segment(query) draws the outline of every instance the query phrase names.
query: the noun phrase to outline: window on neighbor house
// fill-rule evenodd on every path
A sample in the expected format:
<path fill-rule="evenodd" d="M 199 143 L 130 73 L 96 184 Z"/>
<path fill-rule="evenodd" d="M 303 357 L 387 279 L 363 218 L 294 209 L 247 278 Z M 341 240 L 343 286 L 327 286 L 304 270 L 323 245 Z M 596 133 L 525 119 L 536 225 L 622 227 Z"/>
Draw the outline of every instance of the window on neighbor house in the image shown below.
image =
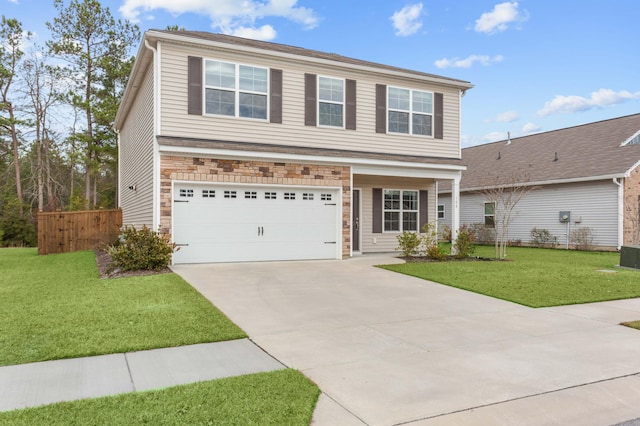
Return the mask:
<path fill-rule="evenodd" d="M 209 114 L 260 119 L 267 119 L 268 91 L 268 68 L 250 66 L 211 60 L 205 60 L 205 112 Z"/>
<path fill-rule="evenodd" d="M 318 125 L 325 126 L 344 127 L 344 80 L 340 79 L 324 77 L 318 77 Z"/>
<path fill-rule="evenodd" d="M 485 203 L 484 204 L 484 222 L 485 226 L 491 228 L 495 228 L 495 202 L 487 202 Z"/>
<path fill-rule="evenodd" d="M 440 219 L 444 219 L 445 217 L 445 206 L 443 205 L 438 205 L 437 208 L 437 218 Z"/>
<path fill-rule="evenodd" d="M 384 231 L 389 232 L 418 231 L 418 211 L 419 207 L 418 196 L 418 191 L 412 190 L 384 190 Z"/>
<path fill-rule="evenodd" d="M 429 92 L 392 87 L 388 87 L 387 91 L 388 125 L 388 132 L 393 133 L 433 136 L 433 93 Z"/>

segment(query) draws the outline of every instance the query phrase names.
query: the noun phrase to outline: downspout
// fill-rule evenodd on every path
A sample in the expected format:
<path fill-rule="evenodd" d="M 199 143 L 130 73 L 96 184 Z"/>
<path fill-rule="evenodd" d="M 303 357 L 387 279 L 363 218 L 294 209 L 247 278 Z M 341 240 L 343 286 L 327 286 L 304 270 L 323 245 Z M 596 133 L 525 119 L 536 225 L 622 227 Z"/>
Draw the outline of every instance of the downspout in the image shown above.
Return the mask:
<path fill-rule="evenodd" d="M 623 178 L 613 178 L 613 183 L 618 186 L 618 196 L 617 201 L 618 209 L 618 243 L 617 248 L 619 251 L 623 244 L 624 238 L 624 187 L 622 184 Z"/>
<path fill-rule="evenodd" d="M 117 166 L 116 198 L 116 208 L 121 208 L 121 192 L 120 188 L 121 178 L 121 166 L 120 168 L 121 160 L 121 138 L 120 131 L 114 128 L 117 138 L 117 147 L 118 157 Z"/>
<path fill-rule="evenodd" d="M 159 163 L 159 148 L 156 142 L 156 136 L 158 132 L 159 114 L 159 98 L 157 95 L 159 88 L 159 70 L 157 49 L 150 44 L 145 37 L 144 42 L 145 47 L 151 51 L 153 55 L 153 113 L 153 173 L 154 177 L 153 182 L 153 197 L 152 195 L 153 203 L 153 230 L 159 230 L 160 224 L 160 209 L 159 202 L 160 184 L 159 180 L 160 176 Z"/>

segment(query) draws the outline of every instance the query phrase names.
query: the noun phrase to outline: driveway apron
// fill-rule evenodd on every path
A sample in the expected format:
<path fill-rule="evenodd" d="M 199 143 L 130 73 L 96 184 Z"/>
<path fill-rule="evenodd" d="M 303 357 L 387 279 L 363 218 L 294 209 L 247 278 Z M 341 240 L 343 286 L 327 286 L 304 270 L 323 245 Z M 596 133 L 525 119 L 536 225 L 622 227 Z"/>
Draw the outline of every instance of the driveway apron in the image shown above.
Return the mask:
<path fill-rule="evenodd" d="M 640 299 L 572 307 L 534 309 L 377 268 L 375 264 L 399 262 L 394 257 L 374 255 L 339 261 L 313 261 L 191 265 L 178 265 L 172 268 L 247 332 L 251 339 L 286 366 L 300 370 L 324 391 L 313 418 L 316 424 L 392 425 L 399 424 L 561 424 L 571 421 L 580 424 L 611 424 L 640 417 L 640 332 L 617 325 L 621 320 L 640 320 Z"/>

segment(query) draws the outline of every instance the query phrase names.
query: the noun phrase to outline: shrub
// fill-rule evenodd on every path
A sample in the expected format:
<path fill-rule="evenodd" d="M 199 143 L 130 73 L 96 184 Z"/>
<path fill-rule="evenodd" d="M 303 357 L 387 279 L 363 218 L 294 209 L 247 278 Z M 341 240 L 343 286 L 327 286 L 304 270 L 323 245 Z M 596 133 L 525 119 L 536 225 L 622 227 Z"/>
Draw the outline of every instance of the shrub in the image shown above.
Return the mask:
<path fill-rule="evenodd" d="M 426 251 L 426 256 L 431 259 L 437 260 L 441 260 L 446 259 L 447 255 L 444 251 L 439 245 L 435 244 L 436 245 L 431 245 L 427 246 Z"/>
<path fill-rule="evenodd" d="M 479 244 L 493 244 L 495 241 L 495 229 L 488 227 L 483 223 L 474 223 L 468 226 L 469 231 L 473 236 L 475 242 Z"/>
<path fill-rule="evenodd" d="M 474 244 L 475 238 L 474 234 L 470 231 L 466 225 L 463 225 L 459 230 L 457 234 L 456 238 L 454 242 L 454 246 L 457 258 L 462 258 L 470 256 L 475 252 L 475 248 Z"/>
<path fill-rule="evenodd" d="M 452 239 L 452 231 L 450 227 L 446 224 L 443 224 L 441 228 L 440 235 L 440 239 L 446 241 L 451 241 Z"/>
<path fill-rule="evenodd" d="M 151 230 L 145 226 L 139 229 L 132 226 L 126 226 L 123 231 L 120 243 L 109 247 L 108 251 L 113 260 L 113 266 L 125 271 L 130 270 L 157 270 L 162 269 L 168 266 L 171 260 L 171 255 L 175 250 L 176 244 L 170 242 L 167 236 Z"/>
<path fill-rule="evenodd" d="M 402 251 L 403 256 L 411 256 L 418 255 L 420 251 L 420 247 L 422 243 L 422 239 L 420 235 L 416 232 L 405 231 L 397 236 L 398 244 L 399 246 L 396 248 Z"/>
<path fill-rule="evenodd" d="M 571 233 L 571 240 L 573 243 L 576 250 L 582 250 L 587 251 L 593 249 L 593 240 L 594 238 L 592 230 L 590 227 L 581 227 L 574 229 Z"/>
<path fill-rule="evenodd" d="M 530 232 L 531 238 L 530 242 L 532 246 L 540 248 L 545 247 L 551 247 L 555 248 L 557 244 L 557 237 L 553 236 L 548 229 L 534 227 Z"/>

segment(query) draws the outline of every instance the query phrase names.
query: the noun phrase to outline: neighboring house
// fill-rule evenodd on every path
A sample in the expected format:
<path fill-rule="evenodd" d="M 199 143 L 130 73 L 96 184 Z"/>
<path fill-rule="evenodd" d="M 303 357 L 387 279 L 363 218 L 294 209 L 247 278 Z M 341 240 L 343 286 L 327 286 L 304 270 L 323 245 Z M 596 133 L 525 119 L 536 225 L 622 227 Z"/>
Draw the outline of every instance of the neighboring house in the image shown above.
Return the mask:
<path fill-rule="evenodd" d="M 576 228 L 589 227 L 593 235 L 593 246 L 603 249 L 616 249 L 623 245 L 638 244 L 639 231 L 638 227 L 640 194 L 640 114 L 623 117 L 462 149 L 462 159 L 466 167 L 460 185 L 460 224 L 492 223 L 492 207 L 481 191 L 500 178 L 503 182 L 535 186 L 515 207 L 507 239 L 529 243 L 531 239 L 531 230 L 535 227 L 549 230 L 561 247 L 566 247 L 567 239 Z M 449 216 L 451 205 L 449 185 L 445 182 L 439 185 L 438 213 L 440 224 L 452 225 Z"/>
<path fill-rule="evenodd" d="M 204 32 L 150 30 L 145 33 L 114 126 L 119 133 L 119 201 L 125 224 L 144 225 L 168 233 L 180 247 L 172 260 L 176 263 L 311 259 L 342 259 L 356 253 L 395 251 L 397 234 L 403 230 L 418 230 L 426 221 L 436 221 L 436 181 L 451 180 L 455 189 L 464 168 L 460 160 L 460 112 L 462 95 L 473 86 L 468 82 L 295 47 Z"/>

